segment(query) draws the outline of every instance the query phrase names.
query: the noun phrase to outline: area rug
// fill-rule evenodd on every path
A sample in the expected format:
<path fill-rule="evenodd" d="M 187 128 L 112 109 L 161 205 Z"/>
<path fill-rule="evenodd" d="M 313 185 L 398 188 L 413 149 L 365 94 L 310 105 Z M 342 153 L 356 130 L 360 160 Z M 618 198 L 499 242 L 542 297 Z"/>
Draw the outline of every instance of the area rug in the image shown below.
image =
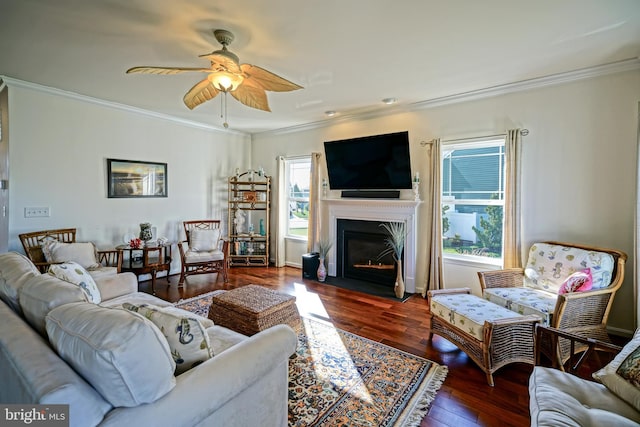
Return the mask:
<path fill-rule="evenodd" d="M 296 353 L 289 360 L 289 426 L 406 426 L 419 426 L 430 405 L 447 374 L 447 367 L 422 358 L 336 328 L 327 322 L 303 317 L 302 327 L 298 331 L 298 345 Z M 176 303 L 178 307 L 202 315 L 207 316 L 212 292 Z"/>

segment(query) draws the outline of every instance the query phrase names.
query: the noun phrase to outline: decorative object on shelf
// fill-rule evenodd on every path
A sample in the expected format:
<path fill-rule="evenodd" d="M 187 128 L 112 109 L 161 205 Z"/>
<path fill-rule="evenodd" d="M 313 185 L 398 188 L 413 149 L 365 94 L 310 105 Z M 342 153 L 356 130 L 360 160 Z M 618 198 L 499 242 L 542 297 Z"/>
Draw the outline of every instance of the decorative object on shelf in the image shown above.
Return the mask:
<path fill-rule="evenodd" d="M 255 191 L 245 191 L 243 195 L 244 195 L 244 201 L 247 202 L 253 203 L 257 201 L 257 195 Z"/>
<path fill-rule="evenodd" d="M 259 221 L 259 232 L 261 236 L 265 236 L 266 232 L 265 233 L 264 223 L 264 219 L 261 218 Z"/>
<path fill-rule="evenodd" d="M 140 231 L 139 238 L 144 242 L 145 246 L 146 246 L 149 241 L 153 239 L 153 235 L 150 223 L 141 223 L 140 226 Z"/>
<path fill-rule="evenodd" d="M 242 210 L 238 209 L 235 212 L 234 219 L 233 221 L 235 225 L 235 234 L 240 234 L 244 233 L 245 229 L 245 225 L 244 225 L 246 220 L 245 217 L 246 215 Z"/>
<path fill-rule="evenodd" d="M 128 243 L 129 247 L 133 249 L 140 249 L 142 245 L 142 240 L 139 238 L 132 238 Z"/>
<path fill-rule="evenodd" d="M 416 172 L 413 180 L 413 184 L 414 200 L 416 201 L 420 201 L 419 189 L 420 181 L 419 172 Z"/>
<path fill-rule="evenodd" d="M 319 255 L 319 266 L 317 271 L 318 281 L 323 282 L 326 280 L 327 273 L 325 265 L 325 259 L 327 255 L 333 244 L 331 241 L 326 238 L 321 238 L 317 244 L 318 249 L 317 251 Z"/>
<path fill-rule="evenodd" d="M 406 234 L 405 226 L 404 223 L 398 222 L 390 222 L 379 225 L 384 228 L 387 233 L 387 237 L 385 239 L 386 248 L 379 256 L 379 258 L 391 253 L 396 262 L 397 270 L 397 274 L 394 291 L 397 298 L 401 298 L 404 296 L 405 288 L 402 272 L 402 254 L 404 249 Z"/>
<path fill-rule="evenodd" d="M 252 235 L 254 234 L 254 227 L 253 223 L 250 223 L 249 226 L 249 234 Z"/>
<path fill-rule="evenodd" d="M 165 246 L 168 242 L 168 238 L 164 237 L 159 237 L 157 240 L 157 245 L 160 246 Z"/>

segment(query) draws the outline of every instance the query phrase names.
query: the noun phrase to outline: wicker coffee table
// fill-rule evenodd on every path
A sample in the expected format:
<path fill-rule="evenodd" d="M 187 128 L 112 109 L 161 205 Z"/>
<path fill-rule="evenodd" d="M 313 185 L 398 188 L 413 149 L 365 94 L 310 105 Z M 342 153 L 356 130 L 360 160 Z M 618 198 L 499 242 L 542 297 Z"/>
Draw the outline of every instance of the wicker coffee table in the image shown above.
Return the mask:
<path fill-rule="evenodd" d="M 295 329 L 300 326 L 300 317 L 295 303 L 296 297 L 255 285 L 248 285 L 239 288 L 219 292 L 213 296 L 208 316 L 215 324 L 223 326 L 246 335 L 252 335 L 278 324 L 286 324 Z"/>

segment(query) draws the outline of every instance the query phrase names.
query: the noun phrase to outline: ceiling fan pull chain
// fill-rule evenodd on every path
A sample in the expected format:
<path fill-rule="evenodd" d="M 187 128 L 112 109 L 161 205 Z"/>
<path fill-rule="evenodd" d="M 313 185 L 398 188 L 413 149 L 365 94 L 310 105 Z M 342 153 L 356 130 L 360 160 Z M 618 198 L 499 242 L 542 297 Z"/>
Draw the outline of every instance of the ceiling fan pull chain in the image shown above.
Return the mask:
<path fill-rule="evenodd" d="M 227 117 L 227 93 L 226 91 L 222 94 L 225 95 L 221 98 L 224 105 L 224 120 L 223 124 L 224 128 L 228 128 Z"/>

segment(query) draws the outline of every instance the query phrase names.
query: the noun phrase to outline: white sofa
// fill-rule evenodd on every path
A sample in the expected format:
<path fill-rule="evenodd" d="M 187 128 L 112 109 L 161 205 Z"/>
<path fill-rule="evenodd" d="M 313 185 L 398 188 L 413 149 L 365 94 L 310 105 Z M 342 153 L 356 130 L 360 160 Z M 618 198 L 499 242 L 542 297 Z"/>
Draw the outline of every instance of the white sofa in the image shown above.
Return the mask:
<path fill-rule="evenodd" d="M 25 256 L 17 253 L 2 253 L 0 257 L 0 403 L 43 404 L 69 404 L 70 426 L 92 426 L 152 425 L 163 426 L 243 426 L 256 425 L 285 426 L 287 422 L 288 376 L 288 358 L 295 350 L 297 342 L 296 334 L 288 326 L 279 325 L 248 338 L 200 317 L 215 355 L 210 359 L 174 377 L 171 355 L 166 356 L 167 344 L 158 327 L 145 317 L 122 308 L 123 302 L 168 306 L 172 304 L 148 294 L 137 292 L 137 280 L 132 273 L 124 273 L 95 280 L 103 302 L 97 305 L 88 302 L 84 292 L 77 286 L 47 274 L 41 274 Z M 76 356 L 107 364 L 110 370 L 95 369 L 80 376 L 78 367 L 85 361 L 73 360 Z M 119 349 L 106 349 L 115 361 L 105 363 L 104 349 L 87 354 L 87 343 L 99 347 L 107 340 Z M 120 385 L 129 395 L 122 397 L 126 404 L 112 405 L 113 395 Z M 77 335 L 66 333 L 74 327 L 80 328 Z M 108 397 L 103 396 L 98 390 L 107 390 Z"/>

